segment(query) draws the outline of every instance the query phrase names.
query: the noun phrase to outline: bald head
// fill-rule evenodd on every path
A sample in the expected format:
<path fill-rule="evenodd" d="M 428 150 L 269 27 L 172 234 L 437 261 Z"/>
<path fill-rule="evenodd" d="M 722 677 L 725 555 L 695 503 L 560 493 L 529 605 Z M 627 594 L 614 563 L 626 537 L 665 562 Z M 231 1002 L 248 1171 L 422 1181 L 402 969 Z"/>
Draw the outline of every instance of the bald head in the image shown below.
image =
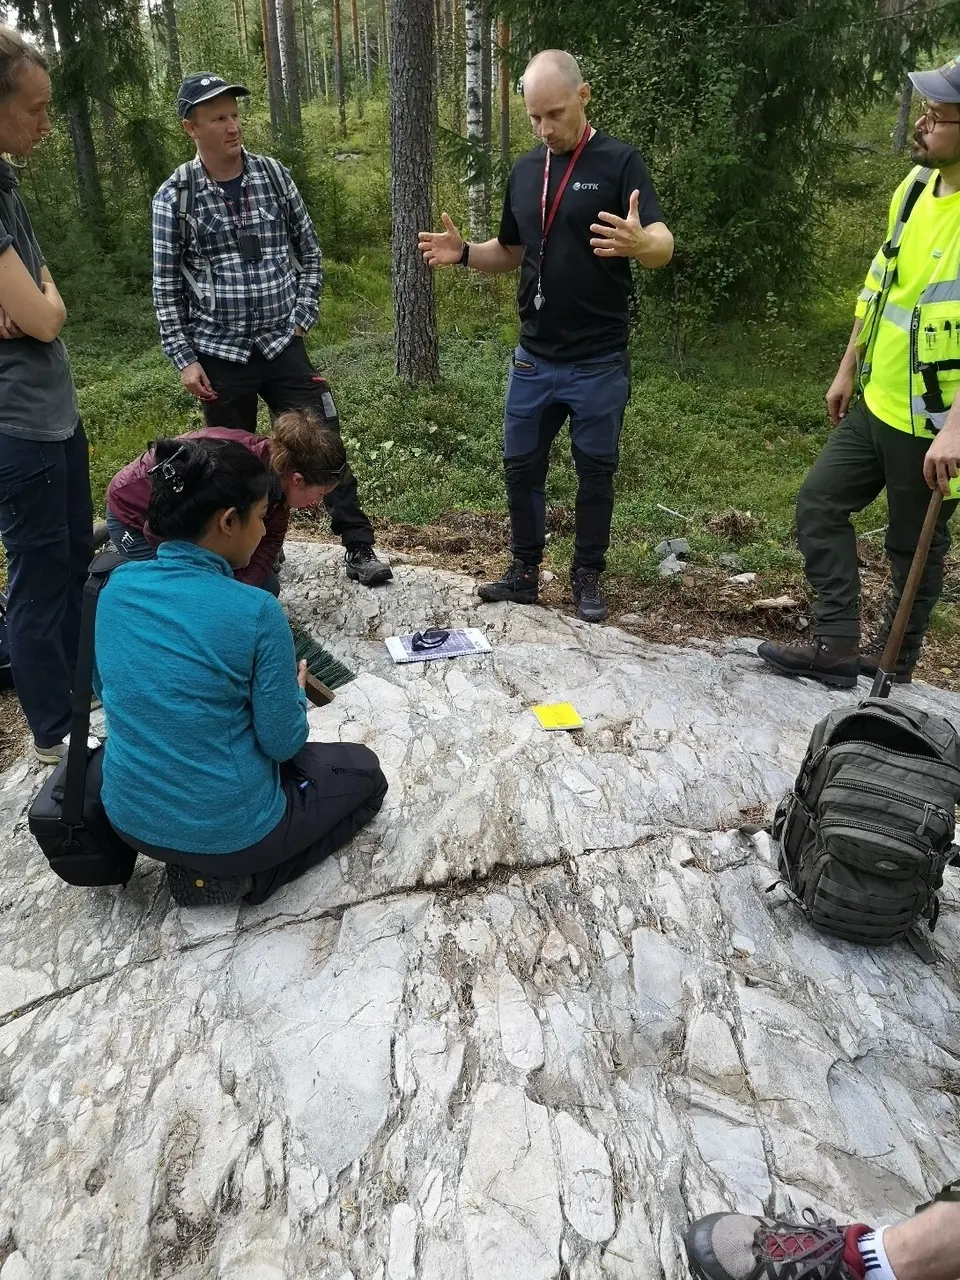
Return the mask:
<path fill-rule="evenodd" d="M 554 154 L 564 154 L 574 149 L 586 125 L 585 109 L 590 97 L 590 86 L 584 82 L 576 59 L 566 51 L 550 49 L 540 52 L 529 62 L 524 72 L 522 84 L 527 113 L 536 134 Z"/>
<path fill-rule="evenodd" d="M 565 50 L 549 49 L 540 52 L 531 59 L 523 73 L 522 83 L 525 94 L 529 86 L 539 82 L 546 78 L 554 79 L 563 85 L 569 92 L 576 92 L 584 81 L 577 60 Z"/>

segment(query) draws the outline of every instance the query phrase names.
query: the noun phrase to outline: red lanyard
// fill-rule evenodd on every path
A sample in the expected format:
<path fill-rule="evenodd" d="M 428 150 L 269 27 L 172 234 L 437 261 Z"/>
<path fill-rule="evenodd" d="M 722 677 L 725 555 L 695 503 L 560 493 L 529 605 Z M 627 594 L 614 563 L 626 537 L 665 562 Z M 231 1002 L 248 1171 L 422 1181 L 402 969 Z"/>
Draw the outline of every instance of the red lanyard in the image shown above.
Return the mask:
<path fill-rule="evenodd" d="M 551 155 L 548 147 L 546 151 L 541 202 L 541 232 L 540 259 L 542 264 L 546 241 L 553 223 L 562 195 L 580 155 L 590 137 L 591 127 L 586 122 L 584 131 L 571 157 L 554 197 L 548 215 L 547 202 Z"/>
<path fill-rule="evenodd" d="M 223 190 L 219 183 L 218 185 L 221 197 L 232 215 L 242 229 L 246 229 L 247 221 L 251 214 L 251 204 L 249 187 L 242 188 L 244 198 L 243 203 L 242 210 L 238 211 L 232 202 Z"/>

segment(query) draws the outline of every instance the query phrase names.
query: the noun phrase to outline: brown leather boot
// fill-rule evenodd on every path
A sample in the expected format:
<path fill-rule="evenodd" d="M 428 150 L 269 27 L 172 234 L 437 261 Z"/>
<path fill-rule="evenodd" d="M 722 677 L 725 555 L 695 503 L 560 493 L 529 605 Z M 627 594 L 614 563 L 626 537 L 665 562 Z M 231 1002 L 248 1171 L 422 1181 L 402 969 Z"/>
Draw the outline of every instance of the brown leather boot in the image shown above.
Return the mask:
<path fill-rule="evenodd" d="M 911 683 L 914 669 L 919 659 L 922 643 L 922 637 L 905 636 L 896 665 L 894 683 L 903 684 Z M 886 640 L 886 636 L 880 636 L 870 641 L 860 656 L 860 670 L 863 675 L 873 678 L 879 669 L 884 647 Z"/>
<path fill-rule="evenodd" d="M 788 645 L 777 645 L 764 641 L 758 648 L 758 655 L 778 673 L 789 676 L 810 678 L 830 687 L 849 688 L 856 686 L 860 670 L 859 647 L 857 637 L 815 637 L 809 641 Z"/>

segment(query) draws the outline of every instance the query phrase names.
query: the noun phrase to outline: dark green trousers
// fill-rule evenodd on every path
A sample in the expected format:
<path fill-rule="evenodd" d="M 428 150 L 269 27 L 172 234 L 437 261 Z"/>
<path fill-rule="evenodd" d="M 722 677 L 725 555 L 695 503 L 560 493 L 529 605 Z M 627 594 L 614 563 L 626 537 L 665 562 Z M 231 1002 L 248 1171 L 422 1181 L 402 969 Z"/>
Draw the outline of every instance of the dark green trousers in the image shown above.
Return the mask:
<path fill-rule="evenodd" d="M 813 607 L 817 634 L 829 637 L 854 637 L 860 634 L 860 588 L 855 533 L 849 517 L 867 506 L 886 488 L 889 513 L 885 547 L 891 566 L 895 603 L 900 600 L 932 492 L 923 480 L 923 459 L 931 441 L 887 426 L 872 414 L 861 400 L 832 433 L 799 491 L 796 509 L 797 540 L 805 560 L 806 576 L 819 597 Z M 907 632 L 911 637 L 922 637 L 943 586 L 943 562 L 951 544 L 948 522 L 958 502 L 944 502 Z"/>

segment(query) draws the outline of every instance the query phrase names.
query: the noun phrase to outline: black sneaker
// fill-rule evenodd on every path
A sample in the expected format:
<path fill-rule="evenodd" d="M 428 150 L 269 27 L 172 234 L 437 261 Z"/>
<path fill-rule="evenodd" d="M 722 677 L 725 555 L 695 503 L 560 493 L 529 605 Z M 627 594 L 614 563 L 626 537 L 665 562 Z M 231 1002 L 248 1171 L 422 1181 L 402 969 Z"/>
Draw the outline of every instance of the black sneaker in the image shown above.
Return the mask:
<path fill-rule="evenodd" d="M 250 892 L 253 886 L 252 876 L 224 877 L 216 878 L 200 874 L 180 865 L 166 864 L 166 872 L 169 890 L 175 903 L 180 906 L 228 905 L 236 902 Z"/>
<path fill-rule="evenodd" d="M 346 546 L 345 559 L 347 577 L 368 587 L 378 586 L 391 579 L 393 575 L 391 567 L 377 557 L 372 545 L 367 543 L 351 543 Z"/>
<path fill-rule="evenodd" d="M 778 673 L 789 676 L 809 678 L 830 687 L 849 688 L 856 686 L 860 671 L 860 658 L 857 638 L 837 637 L 815 637 L 811 640 L 788 645 L 777 645 L 768 641 L 760 644 L 757 654 Z"/>
<path fill-rule="evenodd" d="M 603 621 L 607 616 L 607 608 L 600 592 L 599 583 L 599 571 L 587 568 L 582 568 L 571 571 L 571 586 L 579 617 L 583 620 L 591 623 Z"/>
<path fill-rule="evenodd" d="M 478 593 L 482 601 L 489 602 L 501 602 L 506 601 L 523 604 L 536 604 L 538 599 L 539 575 L 539 565 L 527 565 L 515 558 L 503 576 L 496 581 L 479 585 Z"/>

